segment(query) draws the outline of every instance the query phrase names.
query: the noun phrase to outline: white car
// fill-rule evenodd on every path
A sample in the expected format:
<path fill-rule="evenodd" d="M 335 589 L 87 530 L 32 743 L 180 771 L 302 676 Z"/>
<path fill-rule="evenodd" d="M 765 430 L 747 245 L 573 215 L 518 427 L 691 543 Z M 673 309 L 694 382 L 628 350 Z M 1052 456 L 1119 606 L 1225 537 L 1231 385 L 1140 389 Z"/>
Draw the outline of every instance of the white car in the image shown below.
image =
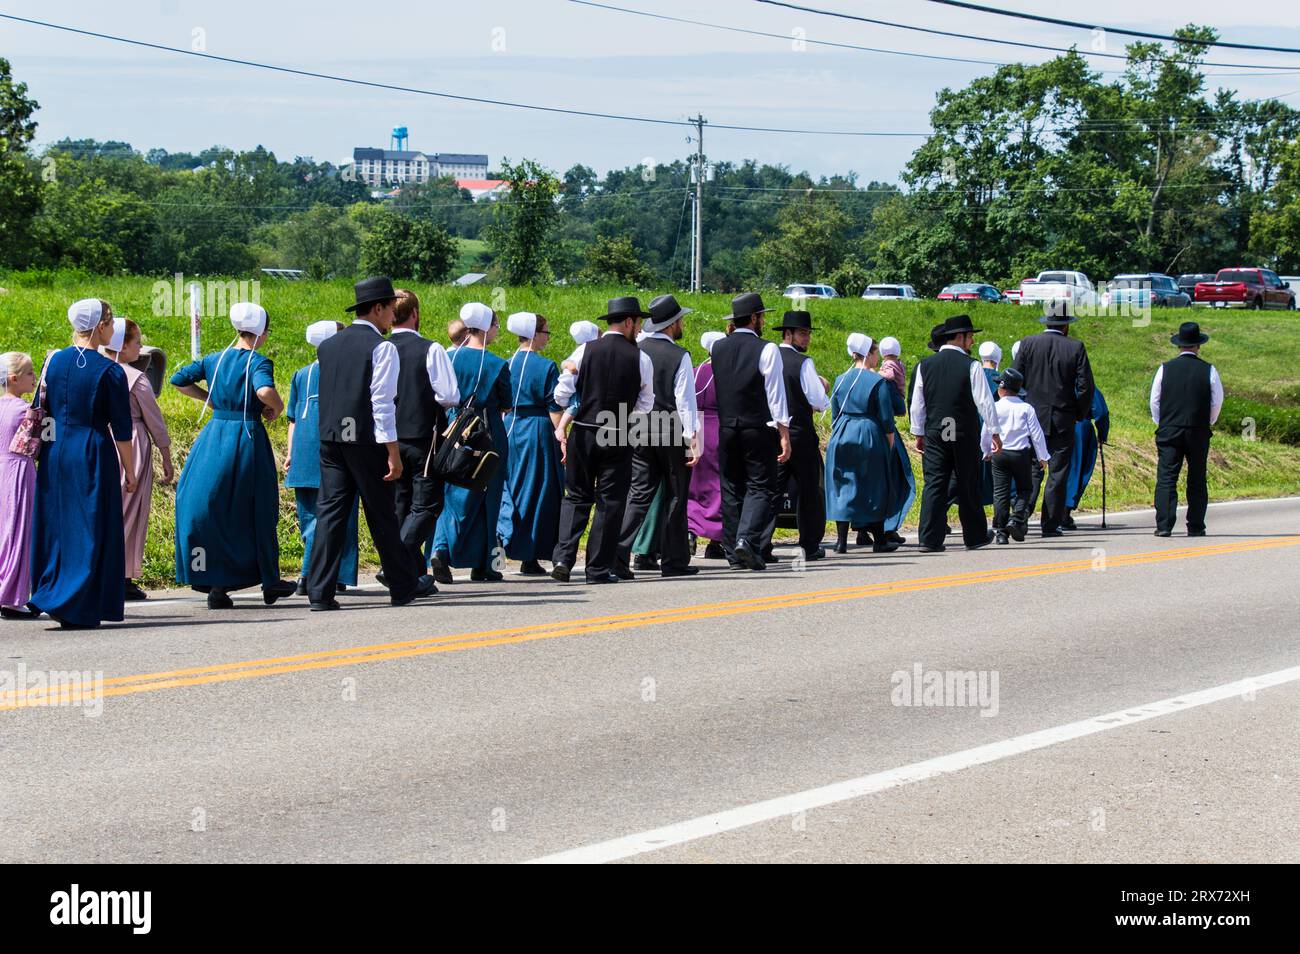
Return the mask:
<path fill-rule="evenodd" d="M 792 300 L 813 298 L 820 299 L 831 299 L 839 297 L 837 291 L 831 286 L 823 284 L 791 284 L 783 291 L 783 296 Z"/>
<path fill-rule="evenodd" d="M 916 292 L 913 286 L 909 284 L 874 284 L 868 286 L 861 297 L 870 300 L 919 300 L 920 296 Z"/>
<path fill-rule="evenodd" d="M 1076 307 L 1092 307 L 1097 304 L 1098 296 L 1092 283 L 1085 274 L 1075 271 L 1045 271 L 1040 273 L 1035 280 L 1022 282 L 1020 304 L 1042 307 L 1049 301 L 1065 301 Z"/>

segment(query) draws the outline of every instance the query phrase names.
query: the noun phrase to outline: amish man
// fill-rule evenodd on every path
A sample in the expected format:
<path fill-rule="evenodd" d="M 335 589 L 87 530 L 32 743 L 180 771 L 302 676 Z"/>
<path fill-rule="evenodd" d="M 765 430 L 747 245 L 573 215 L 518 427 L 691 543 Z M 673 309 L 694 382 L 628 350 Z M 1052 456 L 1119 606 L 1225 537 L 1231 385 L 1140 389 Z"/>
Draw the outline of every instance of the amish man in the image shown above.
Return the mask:
<path fill-rule="evenodd" d="M 663 295 L 651 300 L 639 350 L 650 358 L 653 374 L 653 410 L 647 431 L 647 440 L 633 449 L 631 487 L 623 517 L 615 574 L 628 579 L 633 575 L 629 565 L 633 544 L 659 487 L 665 488 L 659 539 L 660 571 L 663 577 L 695 575 L 699 568 L 689 566 L 690 558 L 686 512 L 690 472 L 700 458 L 700 423 L 696 400 L 693 369 L 689 351 L 675 343 L 683 337 L 683 317 L 693 309 L 680 307 L 673 295 Z"/>
<path fill-rule="evenodd" d="M 991 463 L 994 503 L 993 527 L 998 545 L 1007 545 L 1008 534 L 1018 542 L 1025 540 L 1032 484 L 1032 460 L 1046 461 L 1048 457 L 1045 439 L 1033 407 L 1022 400 L 1024 378 L 1013 368 L 1008 368 L 1000 376 L 996 406 L 997 420 L 1002 437 L 1002 450 L 994 454 L 991 445 L 991 432 L 987 425 L 981 429 L 981 447 L 986 457 Z M 1013 483 L 1017 497 L 1013 514 L 1010 501 Z"/>
<path fill-rule="evenodd" d="M 818 375 L 812 358 L 807 355 L 813 329 L 809 311 L 786 311 L 777 329 L 783 334 L 780 352 L 790 423 L 791 458 L 777 467 L 777 502 L 792 479 L 797 487 L 797 520 L 800 546 L 807 560 L 819 560 L 827 554 L 821 543 L 826 524 L 826 505 L 823 485 L 824 465 L 820 442 L 812 415 L 830 407 L 826 380 Z M 775 511 L 767 536 L 770 541 L 776 518 Z"/>
<path fill-rule="evenodd" d="M 389 278 L 380 275 L 355 283 L 355 303 L 345 310 L 357 314 L 352 324 L 323 342 L 318 349 L 320 372 L 319 412 L 321 472 L 316 535 L 306 583 L 312 610 L 336 610 L 341 608 L 333 596 L 354 499 L 359 494 L 394 607 L 437 592 L 433 578 L 420 576 L 419 567 L 401 541 L 393 489 L 403 470 L 395 422 L 394 399 L 398 384 L 399 358 L 396 346 L 382 336 L 393 325 L 397 295 Z"/>
<path fill-rule="evenodd" d="M 654 404 L 654 370 L 650 356 L 633 343 L 646 313 L 634 296 L 609 300 L 604 335 L 583 345 L 582 354 L 569 358 L 578 363 L 577 374 L 562 374 L 553 395 L 556 405 L 566 409 L 576 392 L 579 403 L 565 457 L 566 487 L 561 507 L 557 546 L 554 551 L 552 577 L 567 583 L 593 504 L 597 511 L 587 543 L 585 582 L 596 584 L 614 583 L 634 577 L 630 570 L 618 569 L 617 556 L 621 529 L 632 476 L 632 452 L 628 432 L 630 414 L 650 411 Z"/>
<path fill-rule="evenodd" d="M 1092 406 L 1095 385 L 1086 349 L 1082 342 L 1069 337 L 1069 325 L 1077 319 L 1067 302 L 1050 302 L 1039 320 L 1048 327 L 1044 331 L 1021 340 L 1014 367 L 1023 377 L 1029 403 L 1034 407 L 1046 439 L 1050 457 L 1046 482 L 1043 488 L 1040 526 L 1042 537 L 1061 536 L 1066 514 L 1069 465 L 1078 421 L 1087 417 Z"/>
<path fill-rule="evenodd" d="M 1199 357 L 1200 346 L 1210 339 L 1195 322 L 1184 322 L 1169 341 L 1179 347 L 1179 354 L 1162 365 L 1155 374 L 1150 395 L 1150 414 L 1157 427 L 1155 436 L 1158 458 L 1154 505 L 1156 512 L 1156 536 L 1169 537 L 1176 522 L 1177 510 L 1177 480 L 1185 458 L 1187 465 L 1187 505 L 1186 524 L 1188 537 L 1206 536 L 1205 518 L 1208 501 L 1206 473 L 1212 425 L 1218 420 L 1224 398 L 1222 383 L 1216 368 Z"/>
<path fill-rule="evenodd" d="M 420 335 L 420 303 L 415 294 L 404 289 L 395 289 L 398 297 L 390 339 L 397 351 L 399 364 L 395 400 L 395 424 L 402 472 L 395 484 L 395 503 L 399 529 L 410 511 L 413 495 L 413 478 L 423 471 L 435 434 L 441 434 L 447 426 L 446 408 L 456 406 L 460 400 L 459 384 L 443 346 Z M 416 546 L 410 548 L 413 560 L 423 576 L 426 566 L 423 548 Z M 442 506 L 440 483 L 435 508 L 439 512 Z"/>
<path fill-rule="evenodd" d="M 923 457 L 924 482 L 919 531 L 920 550 L 930 552 L 943 550 L 951 479 L 955 478 L 958 508 L 966 549 L 978 549 L 992 542 L 994 535 L 989 530 L 980 495 L 981 457 L 980 442 L 981 418 L 989 430 L 992 453 L 999 453 L 1002 447 L 996 407 L 981 366 L 969 356 L 977 331 L 966 314 L 948 318 L 933 336 L 943 342 L 935 354 L 917 364 L 910 411 L 911 430 Z"/>
<path fill-rule="evenodd" d="M 782 362 L 777 345 L 761 339 L 765 308 L 758 293 L 744 293 L 732 299 L 732 333 L 714 345 L 711 355 L 719 421 L 719 458 L 724 552 L 732 569 L 764 570 L 766 565 L 762 554 L 769 546 L 772 510 L 777 500 L 777 467 L 791 458 L 790 423 Z"/>

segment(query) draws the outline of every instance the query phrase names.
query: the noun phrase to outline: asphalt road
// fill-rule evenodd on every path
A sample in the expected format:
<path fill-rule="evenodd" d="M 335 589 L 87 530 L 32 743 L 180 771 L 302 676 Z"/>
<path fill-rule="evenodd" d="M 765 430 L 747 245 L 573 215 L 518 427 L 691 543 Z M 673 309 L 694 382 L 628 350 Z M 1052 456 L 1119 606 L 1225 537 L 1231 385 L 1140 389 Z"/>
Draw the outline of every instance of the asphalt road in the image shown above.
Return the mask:
<path fill-rule="evenodd" d="M 872 554 L 858 550 L 793 570 L 788 559 L 762 573 L 734 572 L 711 560 L 694 580 L 647 578 L 606 588 L 509 576 L 499 585 L 459 581 L 425 603 L 394 610 L 375 583 L 343 596 L 344 612 L 311 615 L 300 598 L 265 608 L 258 595 L 236 594 L 237 609 L 210 613 L 196 594 L 173 592 L 128 607 L 128 621 L 93 632 L 61 632 L 51 624 L 0 622 L 0 679 L 85 671 L 84 693 L 29 694 L 0 711 L 6 767 L 0 774 L 0 861 L 20 861 L 864 861 L 1300 861 L 1300 499 L 1212 506 L 1207 538 L 1153 538 L 1151 513 L 1112 515 L 1105 531 L 1091 517 L 1067 537 L 970 552 Z"/>

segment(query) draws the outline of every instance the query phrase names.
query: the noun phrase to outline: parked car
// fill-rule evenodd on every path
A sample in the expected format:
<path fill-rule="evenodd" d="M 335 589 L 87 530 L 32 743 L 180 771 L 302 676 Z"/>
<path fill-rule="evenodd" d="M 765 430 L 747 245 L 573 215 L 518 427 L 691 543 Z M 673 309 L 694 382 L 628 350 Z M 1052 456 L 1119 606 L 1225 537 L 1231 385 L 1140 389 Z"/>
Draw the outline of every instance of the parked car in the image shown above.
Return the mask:
<path fill-rule="evenodd" d="M 1186 293 L 1194 300 L 1194 292 L 1196 284 L 1203 282 L 1212 282 L 1215 278 L 1215 273 L 1187 273 L 1178 276 L 1177 283 L 1180 289 Z"/>
<path fill-rule="evenodd" d="M 1176 279 L 1163 273 L 1134 273 L 1117 275 L 1111 280 L 1101 298 L 1103 308 L 1115 305 L 1126 305 L 1139 308 L 1153 307 L 1188 307 L 1191 303 L 1191 295 L 1179 289 Z"/>
<path fill-rule="evenodd" d="M 1222 308 L 1226 307 L 1258 309 L 1296 309 L 1296 294 L 1273 270 L 1251 267 L 1236 267 L 1219 270 L 1213 282 L 1200 282 L 1195 287 L 1194 302 L 1197 306 Z"/>
<path fill-rule="evenodd" d="M 1092 282 L 1080 271 L 1041 271 L 1035 280 L 1022 282 L 1020 304 L 1042 306 L 1051 301 L 1067 301 L 1073 306 L 1091 306 L 1096 304 L 1097 296 Z"/>
<path fill-rule="evenodd" d="M 874 284 L 868 286 L 861 296 L 863 299 L 882 300 L 918 300 L 920 296 L 916 292 L 913 286 L 909 284 Z"/>
<path fill-rule="evenodd" d="M 943 301 L 969 301 L 980 300 L 990 302 L 1001 302 L 1005 300 L 1003 294 L 994 286 L 982 283 L 961 283 L 947 286 L 937 295 L 937 299 Z"/>
<path fill-rule="evenodd" d="M 831 286 L 823 284 L 790 284 L 783 293 L 783 297 L 793 299 L 807 298 L 830 299 L 839 297 L 837 291 Z"/>

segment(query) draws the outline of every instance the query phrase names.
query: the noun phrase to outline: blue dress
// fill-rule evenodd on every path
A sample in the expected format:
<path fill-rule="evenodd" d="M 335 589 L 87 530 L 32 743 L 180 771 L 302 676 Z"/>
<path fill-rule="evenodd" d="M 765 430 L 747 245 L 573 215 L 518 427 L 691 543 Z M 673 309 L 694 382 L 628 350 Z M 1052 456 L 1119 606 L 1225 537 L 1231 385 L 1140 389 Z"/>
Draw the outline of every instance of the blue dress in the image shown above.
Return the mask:
<path fill-rule="evenodd" d="M 908 491 L 900 459 L 888 446 L 887 435 L 895 432 L 894 403 L 889 392 L 895 390 L 893 384 L 872 371 L 854 368 L 839 376 L 832 390 L 832 429 L 826 452 L 825 488 L 828 521 L 847 521 L 855 526 L 865 526 L 880 522 L 897 513 Z"/>
<path fill-rule="evenodd" d="M 1068 510 L 1077 509 L 1092 476 L 1098 455 L 1098 438 L 1103 442 L 1108 438 L 1109 422 L 1108 407 L 1099 387 L 1094 393 L 1089 419 L 1079 421 L 1076 425 L 1075 442 L 1067 474 L 1067 485 L 1066 504 Z"/>
<path fill-rule="evenodd" d="M 172 385 L 185 386 L 207 381 L 210 396 L 209 419 L 188 452 L 177 489 L 175 527 L 177 581 L 204 592 L 213 587 L 236 589 L 258 585 L 268 587 L 280 581 L 278 537 L 279 483 L 275 460 L 261 415 L 264 406 L 256 396 L 257 389 L 274 386 L 272 360 L 258 352 L 231 347 L 224 354 L 212 353 L 179 369 L 171 378 Z"/>
<path fill-rule="evenodd" d="M 900 434 L 896 433 L 894 452 L 899 459 L 899 473 L 906 486 L 905 494 L 898 503 L 897 508 L 886 517 L 884 523 L 885 532 L 899 531 L 916 497 L 916 484 L 907 447 Z M 906 415 L 907 410 L 903 396 L 896 387 L 890 387 L 889 392 L 894 416 Z"/>
<path fill-rule="evenodd" d="M 50 356 L 46 373 L 44 409 L 52 424 L 51 439 L 42 444 L 37 475 L 32 544 L 33 605 L 51 616 L 74 625 L 97 626 L 102 620 L 121 621 L 124 617 L 125 550 L 119 460 L 114 441 L 131 441 L 132 427 L 129 392 L 124 369 L 95 351 L 71 346 Z"/>
<path fill-rule="evenodd" d="M 290 466 L 285 478 L 285 486 L 294 490 L 297 516 L 304 549 L 301 576 L 305 578 L 310 561 L 316 525 L 316 508 L 320 483 L 319 400 L 319 363 L 313 363 L 295 372 L 291 382 L 290 393 L 285 415 L 295 425 L 290 453 Z M 358 568 L 358 516 L 359 496 L 354 501 L 347 533 L 347 545 L 340 567 L 338 582 L 347 585 L 356 585 Z"/>
<path fill-rule="evenodd" d="M 509 363 L 512 411 L 504 419 L 508 448 L 508 464 L 497 532 L 504 543 L 507 557 L 522 561 L 550 558 L 557 542 L 560 505 L 564 487 L 564 475 L 550 414 L 562 410 L 551 399 L 559 377 L 559 368 L 551 359 L 520 350 Z"/>
<path fill-rule="evenodd" d="M 433 551 L 447 566 L 487 569 L 492 565 L 492 551 L 497 545 L 496 537 L 506 473 L 509 467 L 508 446 L 501 413 L 512 402 L 510 370 L 505 360 L 489 351 L 459 346 L 451 356 L 452 365 L 457 377 L 463 405 L 473 396 L 475 406 L 487 421 L 495 447 L 502 460 L 484 492 L 475 492 L 450 484 L 446 485 L 444 507 L 439 517 L 434 536 Z M 456 409 L 451 409 L 449 419 L 456 419 Z"/>

